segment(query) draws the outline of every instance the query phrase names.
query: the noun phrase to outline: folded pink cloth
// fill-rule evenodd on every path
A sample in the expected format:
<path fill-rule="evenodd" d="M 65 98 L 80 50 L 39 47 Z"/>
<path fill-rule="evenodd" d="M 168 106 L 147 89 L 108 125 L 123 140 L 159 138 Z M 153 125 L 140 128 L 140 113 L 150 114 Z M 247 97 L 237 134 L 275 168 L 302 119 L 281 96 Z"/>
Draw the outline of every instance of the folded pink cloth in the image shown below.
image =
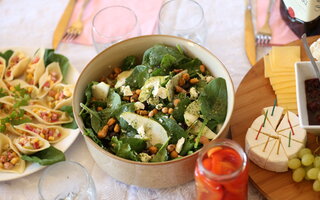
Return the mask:
<path fill-rule="evenodd" d="M 92 45 L 91 29 L 92 27 L 92 20 L 95 14 L 100 10 L 104 8 L 109 6 L 120 5 L 125 6 L 133 10 L 137 16 L 138 20 L 141 30 L 141 35 L 146 35 L 155 33 L 157 22 L 158 16 L 163 0 L 151 0 L 153 1 L 147 0 L 90 0 L 83 13 L 82 19 L 84 23 L 84 29 L 82 34 L 74 40 L 69 42 L 86 45 Z M 84 0 L 78 0 L 76 4 L 70 22 L 70 26 L 78 17 L 81 9 L 84 2 Z"/>
<path fill-rule="evenodd" d="M 272 34 L 271 45 L 283 45 L 298 39 L 298 38 L 291 30 L 286 24 L 283 20 L 280 13 L 280 0 L 275 0 L 271 13 L 270 20 L 270 25 L 272 30 Z M 269 3 L 270 0 L 257 0 L 256 5 L 257 26 L 257 30 L 262 27 L 265 22 Z"/>

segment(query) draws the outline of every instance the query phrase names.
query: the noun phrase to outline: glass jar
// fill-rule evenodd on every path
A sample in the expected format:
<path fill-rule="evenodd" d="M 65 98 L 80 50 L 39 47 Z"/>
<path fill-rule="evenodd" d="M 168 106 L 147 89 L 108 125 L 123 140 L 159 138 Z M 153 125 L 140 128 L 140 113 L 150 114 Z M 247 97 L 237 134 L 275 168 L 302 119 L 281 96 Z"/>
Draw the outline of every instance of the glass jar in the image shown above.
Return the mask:
<path fill-rule="evenodd" d="M 307 36 L 316 35 L 320 34 L 320 0 L 281 0 L 280 5 L 280 11 L 282 18 L 295 34 L 300 38 L 306 32 Z"/>
<path fill-rule="evenodd" d="M 240 146 L 234 141 L 227 139 L 218 139 L 205 146 L 199 154 L 195 170 L 195 177 L 197 192 L 197 200 L 217 199 L 230 200 L 232 199 L 243 200 L 247 199 L 248 183 L 248 167 L 247 156 Z"/>

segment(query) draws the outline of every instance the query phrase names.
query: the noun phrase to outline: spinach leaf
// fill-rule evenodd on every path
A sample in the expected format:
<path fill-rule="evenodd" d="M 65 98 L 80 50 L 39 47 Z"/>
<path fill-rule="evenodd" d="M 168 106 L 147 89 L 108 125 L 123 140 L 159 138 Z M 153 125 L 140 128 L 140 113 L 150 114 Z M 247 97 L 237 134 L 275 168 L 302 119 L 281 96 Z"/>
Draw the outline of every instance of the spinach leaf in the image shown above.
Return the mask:
<path fill-rule="evenodd" d="M 203 92 L 205 87 L 207 84 L 206 80 L 201 80 L 195 85 L 197 86 L 195 86 L 198 92 L 201 93 Z"/>
<path fill-rule="evenodd" d="M 117 139 L 117 137 L 113 136 L 110 143 L 111 151 L 115 153 L 118 156 L 123 158 L 132 160 L 136 161 L 140 160 L 138 158 L 137 152 L 136 152 L 131 148 L 130 144 L 126 143 L 125 143 L 122 141 Z"/>
<path fill-rule="evenodd" d="M 156 154 L 150 161 L 151 162 L 162 162 L 168 160 L 168 156 L 167 147 L 169 142 L 171 138 L 170 136 L 167 141 L 163 144 L 162 145 L 158 152 Z"/>
<path fill-rule="evenodd" d="M 218 123 L 223 123 L 225 119 L 227 111 L 227 89 L 225 79 L 221 78 L 216 78 L 208 83 L 205 87 L 203 92 L 200 94 L 199 99 L 201 106 L 201 114 L 203 115 L 203 119 L 206 121 L 214 120 Z"/>
<path fill-rule="evenodd" d="M 62 111 L 68 113 L 68 115 L 74 120 L 71 122 L 66 124 L 62 124 L 62 127 L 67 128 L 73 129 L 77 129 L 78 127 L 76 123 L 74 118 L 72 106 L 64 106 L 59 109 Z"/>
<path fill-rule="evenodd" d="M 102 120 L 99 115 L 97 111 L 92 110 L 82 103 L 80 103 L 80 106 L 84 109 L 89 113 L 90 113 L 91 122 L 91 126 L 95 132 L 97 132 L 101 129 L 102 125 Z"/>
<path fill-rule="evenodd" d="M 146 142 L 142 139 L 130 137 L 127 137 L 119 139 L 124 143 L 128 143 L 132 149 L 133 150 L 138 153 L 142 152 L 146 147 L 147 146 Z"/>
<path fill-rule="evenodd" d="M 40 164 L 41 165 L 50 165 L 65 160 L 65 156 L 63 152 L 56 148 L 52 146 L 51 146 L 48 148 L 31 155 L 22 155 L 21 159 L 31 162 L 35 162 Z"/>
<path fill-rule="evenodd" d="M 176 62 L 176 58 L 168 54 L 169 55 L 164 55 L 161 61 L 160 66 L 160 67 L 154 70 L 151 74 L 151 76 L 162 76 L 166 75 L 171 71 L 172 67 Z"/>
<path fill-rule="evenodd" d="M 6 62 L 6 66 L 8 66 L 9 62 L 9 60 L 13 54 L 14 52 L 12 50 L 8 50 L 4 52 L 5 53 L 0 52 L 0 57 L 3 57 L 4 58 Z"/>
<path fill-rule="evenodd" d="M 154 116 L 154 117 L 164 128 L 167 132 L 169 137 L 170 136 L 171 137 L 171 141 L 169 142 L 176 144 L 178 140 L 182 137 L 187 138 L 188 136 L 188 135 L 183 128 L 176 123 L 176 121 L 170 118 L 167 118 L 167 116 L 163 115 L 160 113 L 159 113 Z"/>
<path fill-rule="evenodd" d="M 209 122 L 208 120 L 207 127 L 213 131 L 214 133 L 216 131 L 217 125 L 220 123 L 218 123 L 214 120 L 210 120 Z"/>
<path fill-rule="evenodd" d="M 193 139 L 189 139 L 184 142 L 186 143 L 184 143 L 180 153 L 181 156 L 185 156 L 189 151 L 193 149 L 195 143 L 194 143 Z"/>
<path fill-rule="evenodd" d="M 119 94 L 117 93 L 116 93 L 114 89 L 110 89 L 108 94 L 107 101 L 107 107 L 113 109 L 114 109 L 118 108 L 121 104 L 121 98 Z"/>
<path fill-rule="evenodd" d="M 177 97 L 181 100 L 180 101 L 176 107 L 175 107 L 173 112 L 172 115 L 177 122 L 183 123 L 185 121 L 184 116 L 185 111 L 187 107 L 191 102 L 191 101 L 185 94 L 184 96 L 180 95 Z"/>
<path fill-rule="evenodd" d="M 192 60 L 185 63 L 179 65 L 179 68 L 183 69 L 187 69 L 190 76 L 190 77 L 194 77 L 197 76 L 198 73 L 201 73 L 200 68 L 199 66 L 203 63 L 197 58 L 194 59 L 192 59 Z"/>
<path fill-rule="evenodd" d="M 44 55 L 44 60 L 45 66 L 47 66 L 51 63 L 54 62 L 58 62 L 60 67 L 61 72 L 63 76 L 63 81 L 65 81 L 66 76 L 67 78 L 68 69 L 70 68 L 70 64 L 68 58 L 63 55 L 54 53 L 54 50 L 52 49 L 46 49 Z"/>
<path fill-rule="evenodd" d="M 165 55 L 170 55 L 176 59 L 176 63 L 180 63 L 183 60 L 187 58 L 184 54 L 183 54 L 176 48 L 171 47 L 159 44 L 158 44 L 146 50 L 143 56 L 142 64 L 145 65 L 153 67 L 158 66 L 160 65 L 162 60 Z"/>
<path fill-rule="evenodd" d="M 104 148 L 105 148 L 101 139 L 100 140 L 91 128 L 85 128 L 85 132 L 82 134 L 85 135 L 91 138 L 95 143 Z"/>
<path fill-rule="evenodd" d="M 132 69 L 133 68 L 137 65 L 137 58 L 134 56 L 129 56 L 124 59 L 122 64 L 121 67 L 123 71 Z"/>
<path fill-rule="evenodd" d="M 125 84 L 130 86 L 133 89 L 139 89 L 143 86 L 145 82 L 150 76 L 150 75 L 149 71 L 150 67 L 142 65 L 139 65 L 134 68 L 132 73 L 131 74 L 127 79 L 126 77 L 126 82 Z"/>

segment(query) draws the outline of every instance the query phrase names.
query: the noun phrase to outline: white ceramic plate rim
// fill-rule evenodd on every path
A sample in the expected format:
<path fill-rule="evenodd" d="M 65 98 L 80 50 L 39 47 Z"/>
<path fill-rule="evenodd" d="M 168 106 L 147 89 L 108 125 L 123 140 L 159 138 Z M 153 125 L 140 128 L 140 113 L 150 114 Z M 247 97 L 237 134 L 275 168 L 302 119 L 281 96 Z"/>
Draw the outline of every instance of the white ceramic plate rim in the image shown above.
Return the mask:
<path fill-rule="evenodd" d="M 25 171 L 22 173 L 10 173 L 0 172 L 0 182 L 2 181 L 6 181 L 13 180 L 19 178 L 21 178 L 34 173 L 46 167 L 41 165 L 37 163 L 27 163 Z M 79 134 L 80 132 L 79 128 L 77 129 L 68 129 L 69 131 L 69 135 L 61 141 L 56 144 L 52 145 L 63 152 L 65 152 L 73 143 Z M 19 50 L 24 52 L 30 56 L 31 56 L 35 53 L 38 48 L 30 47 L 9 47 L 4 49 L 0 49 L 1 53 L 2 51 L 11 49 L 14 50 Z M 75 84 L 78 77 L 79 77 L 79 73 L 72 65 L 68 72 L 67 81 L 67 82 L 71 82 Z"/>

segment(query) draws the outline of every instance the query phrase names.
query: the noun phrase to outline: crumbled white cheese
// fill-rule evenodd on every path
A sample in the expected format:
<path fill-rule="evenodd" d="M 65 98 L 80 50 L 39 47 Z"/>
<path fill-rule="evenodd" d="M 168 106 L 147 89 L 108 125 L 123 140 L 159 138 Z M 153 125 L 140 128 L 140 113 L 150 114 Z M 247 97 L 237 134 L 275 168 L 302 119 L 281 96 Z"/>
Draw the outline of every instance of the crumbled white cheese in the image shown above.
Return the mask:
<path fill-rule="evenodd" d="M 205 79 L 207 83 L 208 83 L 216 78 L 212 77 L 214 76 L 207 75 L 206 77 L 205 75 Z"/>
<path fill-rule="evenodd" d="M 181 138 L 177 141 L 177 142 L 175 150 L 178 152 L 176 153 L 180 153 L 182 149 L 183 145 L 185 141 L 185 138 L 183 137 Z"/>
<path fill-rule="evenodd" d="M 146 153 L 139 153 L 138 155 L 142 163 L 143 162 L 149 162 L 152 158 L 152 156 L 151 156 Z"/>
<path fill-rule="evenodd" d="M 163 108 L 163 104 L 158 104 L 154 107 L 158 110 L 159 110 Z"/>
<path fill-rule="evenodd" d="M 195 87 L 191 87 L 190 90 L 190 99 L 192 100 L 196 100 L 198 97 L 198 93 Z"/>
<path fill-rule="evenodd" d="M 135 110 L 140 110 L 141 108 L 141 110 L 145 109 L 145 105 L 142 103 L 138 101 L 139 102 L 135 102 L 134 104 Z"/>
<path fill-rule="evenodd" d="M 146 133 L 144 127 L 145 126 L 141 126 L 137 128 L 137 131 L 140 137 L 139 138 L 143 139 L 148 140 L 149 138 Z"/>
<path fill-rule="evenodd" d="M 315 58 L 319 61 L 320 61 L 320 37 L 319 39 L 311 44 L 310 49 L 313 56 Z"/>
<path fill-rule="evenodd" d="M 132 96 L 133 94 L 130 88 L 130 86 L 121 86 L 120 88 L 120 92 L 124 93 L 123 94 L 123 96 Z"/>

